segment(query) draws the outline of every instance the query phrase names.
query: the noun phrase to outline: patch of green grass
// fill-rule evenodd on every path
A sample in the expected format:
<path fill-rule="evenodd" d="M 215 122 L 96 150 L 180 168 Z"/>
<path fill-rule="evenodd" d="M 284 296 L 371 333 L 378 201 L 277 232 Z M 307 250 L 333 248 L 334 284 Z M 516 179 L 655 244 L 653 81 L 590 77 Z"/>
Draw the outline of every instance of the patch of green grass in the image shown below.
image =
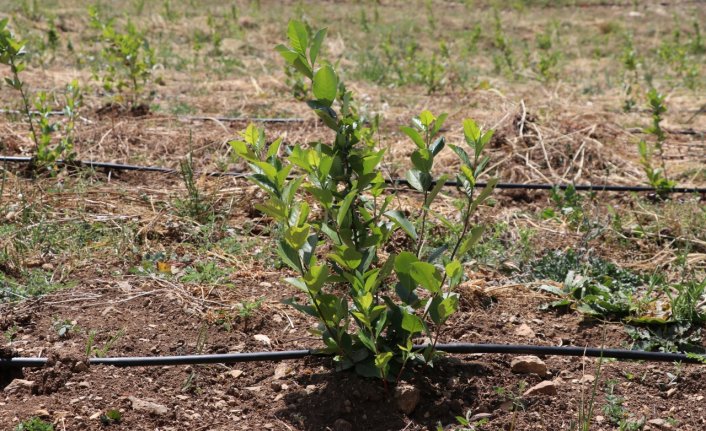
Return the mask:
<path fill-rule="evenodd" d="M 188 283 L 205 284 L 214 285 L 223 283 L 227 278 L 230 271 L 219 267 L 212 260 L 207 262 L 200 262 L 191 267 L 187 268 L 184 275 L 180 279 L 181 282 Z"/>
<path fill-rule="evenodd" d="M 8 302 L 42 296 L 55 291 L 73 286 L 76 282 L 62 282 L 55 280 L 55 273 L 36 268 L 23 271 L 21 277 L 15 278 L 0 272 L 0 302 Z"/>

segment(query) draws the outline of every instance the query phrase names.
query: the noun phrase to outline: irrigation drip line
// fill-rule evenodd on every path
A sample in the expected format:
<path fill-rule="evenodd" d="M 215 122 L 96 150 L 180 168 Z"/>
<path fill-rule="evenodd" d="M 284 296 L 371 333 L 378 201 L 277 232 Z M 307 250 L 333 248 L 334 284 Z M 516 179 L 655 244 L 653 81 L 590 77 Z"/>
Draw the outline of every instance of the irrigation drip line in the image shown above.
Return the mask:
<path fill-rule="evenodd" d="M 524 354 L 559 356 L 614 358 L 614 359 L 637 360 L 652 362 L 676 362 L 701 363 L 698 359 L 679 353 L 652 352 L 635 350 L 544 346 L 525 345 L 481 344 L 460 343 L 458 344 L 440 344 L 436 346 L 436 350 L 453 354 L 469 354 L 490 353 L 519 355 Z M 92 358 L 88 360 L 90 365 L 110 365 L 119 367 L 186 365 L 251 362 L 277 361 L 295 359 L 300 359 L 311 356 L 332 356 L 313 349 L 300 350 L 222 354 L 167 356 L 137 357 L 114 357 Z M 14 357 L 12 358 L 0 358 L 0 369 L 7 368 L 37 368 L 44 367 L 49 359 L 38 357 Z M 422 350 L 428 345 L 417 345 L 415 349 Z"/>
<path fill-rule="evenodd" d="M 548 184 L 499 183 L 498 183 L 494 188 L 504 190 L 551 190 L 558 189 L 565 190 L 572 186 L 576 191 L 601 192 L 656 192 L 656 188 L 645 186 L 597 185 Z M 152 172 L 170 174 L 178 174 L 179 170 L 155 166 L 145 166 L 96 161 L 68 161 L 58 160 L 57 164 L 85 166 L 91 168 L 121 171 L 129 171 Z M 194 173 L 214 177 L 222 177 L 245 178 L 250 174 L 231 172 L 196 172 Z M 706 193 L 706 188 L 675 187 L 664 191 L 671 193 Z M 31 162 L 31 157 L 7 156 L 0 156 L 0 162 L 9 163 L 27 163 Z M 389 185 L 402 185 L 412 188 L 407 179 L 396 178 L 394 179 L 386 179 L 385 183 Z M 448 187 L 457 187 L 461 184 L 456 181 L 446 181 L 444 185 Z M 486 182 L 476 182 L 475 188 L 482 188 L 486 186 Z"/>

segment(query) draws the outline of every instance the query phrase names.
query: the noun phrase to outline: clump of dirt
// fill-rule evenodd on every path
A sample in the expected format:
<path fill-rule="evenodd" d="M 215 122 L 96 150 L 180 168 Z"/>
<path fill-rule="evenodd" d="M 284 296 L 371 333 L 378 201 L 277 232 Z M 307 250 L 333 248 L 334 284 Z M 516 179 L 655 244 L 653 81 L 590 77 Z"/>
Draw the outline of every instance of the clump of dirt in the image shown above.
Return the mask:
<path fill-rule="evenodd" d="M 79 374 L 88 371 L 89 365 L 87 358 L 81 358 L 80 356 L 69 354 L 61 357 L 58 353 L 52 353 L 48 356 L 46 365 L 39 373 L 32 388 L 33 394 L 51 394 L 61 389 L 71 379 L 74 374 Z"/>

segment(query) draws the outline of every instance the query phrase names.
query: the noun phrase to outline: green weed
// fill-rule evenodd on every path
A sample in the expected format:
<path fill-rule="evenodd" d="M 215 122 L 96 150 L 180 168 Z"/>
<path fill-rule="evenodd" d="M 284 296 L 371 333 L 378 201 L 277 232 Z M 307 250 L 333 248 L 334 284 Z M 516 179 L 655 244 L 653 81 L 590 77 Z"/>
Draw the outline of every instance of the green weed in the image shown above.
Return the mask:
<path fill-rule="evenodd" d="M 14 428 L 14 431 L 54 431 L 54 426 L 50 423 L 36 417 L 23 421 Z"/>

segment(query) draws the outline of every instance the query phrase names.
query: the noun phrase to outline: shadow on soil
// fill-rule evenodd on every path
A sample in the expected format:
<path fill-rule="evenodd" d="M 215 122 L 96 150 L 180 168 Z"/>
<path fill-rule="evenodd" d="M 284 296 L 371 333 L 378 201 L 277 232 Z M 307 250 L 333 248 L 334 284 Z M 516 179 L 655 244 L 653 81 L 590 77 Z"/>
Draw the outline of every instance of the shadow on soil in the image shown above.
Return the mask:
<path fill-rule="evenodd" d="M 376 430 L 402 430 L 412 422 L 434 429 L 438 423 L 445 425 L 456 423 L 455 416 L 462 415 L 472 406 L 475 411 L 493 408 L 483 403 L 488 401 L 480 399 L 477 380 L 497 373 L 496 365 L 473 361 L 463 361 L 456 358 L 443 358 L 432 368 L 419 369 L 407 382 L 419 390 L 421 394 L 419 403 L 410 415 L 406 415 L 399 410 L 394 395 L 394 385 L 386 389 L 380 380 L 362 378 L 351 372 L 333 372 L 299 376 L 296 381 L 301 388 L 285 396 L 286 408 L 279 411 L 278 415 L 296 427 L 306 430 L 330 429 L 335 430 L 357 429 Z"/>

